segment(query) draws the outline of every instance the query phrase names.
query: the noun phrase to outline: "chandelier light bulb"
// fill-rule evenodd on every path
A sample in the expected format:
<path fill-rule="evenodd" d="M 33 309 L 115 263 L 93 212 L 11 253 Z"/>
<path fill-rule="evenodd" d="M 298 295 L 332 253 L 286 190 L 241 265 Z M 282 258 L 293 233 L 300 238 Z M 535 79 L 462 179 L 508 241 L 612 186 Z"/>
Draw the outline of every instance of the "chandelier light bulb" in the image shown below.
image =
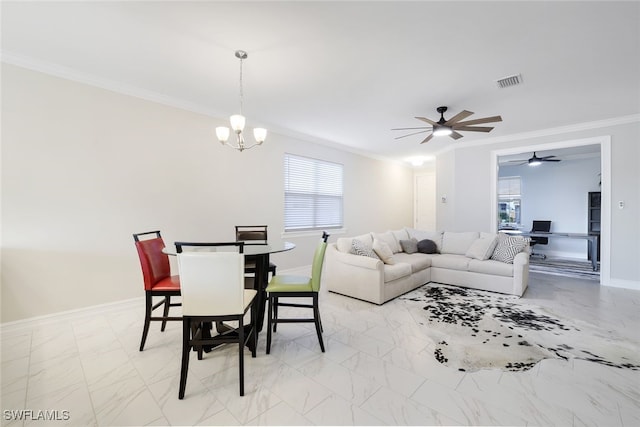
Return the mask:
<path fill-rule="evenodd" d="M 258 144 L 262 144 L 265 140 L 267 135 L 267 129 L 263 128 L 254 128 L 253 132 L 254 136 L 255 139 Z"/>
<path fill-rule="evenodd" d="M 230 116 L 230 120 L 231 126 L 235 133 L 239 133 L 243 131 L 245 126 L 245 121 L 246 121 L 244 116 L 238 114 Z"/>
<path fill-rule="evenodd" d="M 224 144 L 228 139 L 230 134 L 230 129 L 227 127 L 216 127 L 216 135 L 219 141 Z"/>

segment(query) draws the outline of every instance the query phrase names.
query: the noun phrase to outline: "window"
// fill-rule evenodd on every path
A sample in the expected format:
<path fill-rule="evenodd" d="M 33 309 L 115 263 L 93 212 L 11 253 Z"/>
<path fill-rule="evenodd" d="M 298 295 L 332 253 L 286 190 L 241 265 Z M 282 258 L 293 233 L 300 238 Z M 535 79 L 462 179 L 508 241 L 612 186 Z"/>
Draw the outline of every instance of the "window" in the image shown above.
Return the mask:
<path fill-rule="evenodd" d="M 343 165 L 289 154 L 285 154 L 284 170 L 285 180 L 285 231 L 298 231 L 322 229 L 339 228 L 343 227 Z"/>
<path fill-rule="evenodd" d="M 516 176 L 517 177 L 509 177 L 499 178 L 498 183 L 498 204 L 499 228 L 518 227 L 521 225 L 521 178 Z"/>

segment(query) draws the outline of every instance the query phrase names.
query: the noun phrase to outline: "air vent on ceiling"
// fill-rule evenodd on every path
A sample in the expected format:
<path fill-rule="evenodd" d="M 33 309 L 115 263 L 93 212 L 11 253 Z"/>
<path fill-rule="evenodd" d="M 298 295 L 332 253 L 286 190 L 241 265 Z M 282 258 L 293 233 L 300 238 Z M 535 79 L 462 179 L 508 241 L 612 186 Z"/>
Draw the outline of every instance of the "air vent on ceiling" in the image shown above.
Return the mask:
<path fill-rule="evenodd" d="M 519 73 L 518 74 L 509 76 L 496 80 L 496 83 L 499 88 L 504 88 L 516 85 L 518 85 L 522 83 L 522 77 Z"/>

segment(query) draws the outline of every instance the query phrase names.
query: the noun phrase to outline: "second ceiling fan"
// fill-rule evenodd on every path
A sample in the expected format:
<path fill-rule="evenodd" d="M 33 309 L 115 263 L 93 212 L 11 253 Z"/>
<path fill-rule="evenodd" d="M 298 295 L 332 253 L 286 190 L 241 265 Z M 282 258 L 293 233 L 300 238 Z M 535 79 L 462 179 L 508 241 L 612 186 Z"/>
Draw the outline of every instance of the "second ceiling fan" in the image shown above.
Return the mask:
<path fill-rule="evenodd" d="M 465 121 L 461 121 L 475 113 L 464 110 L 447 120 L 444 119 L 444 114 L 447 110 L 446 106 L 437 107 L 437 112 L 441 114 L 441 118 L 437 122 L 424 117 L 414 117 L 432 126 L 404 128 L 395 128 L 391 130 L 415 130 L 420 129 L 419 131 L 400 136 L 394 139 L 398 139 L 426 132 L 431 132 L 420 144 L 430 141 L 435 136 L 448 136 L 456 140 L 464 136 L 457 131 L 490 132 L 494 127 L 482 127 L 473 125 L 502 121 L 501 116 L 495 116 Z"/>

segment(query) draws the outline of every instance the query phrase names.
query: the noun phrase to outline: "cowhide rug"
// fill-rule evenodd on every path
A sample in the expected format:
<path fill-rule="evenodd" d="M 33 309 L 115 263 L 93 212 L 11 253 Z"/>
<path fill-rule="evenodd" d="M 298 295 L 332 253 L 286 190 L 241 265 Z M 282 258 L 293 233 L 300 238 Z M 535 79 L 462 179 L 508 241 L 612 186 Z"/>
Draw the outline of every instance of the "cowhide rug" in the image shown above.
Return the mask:
<path fill-rule="evenodd" d="M 523 371 L 532 368 L 536 363 L 545 358 L 582 359 L 623 369 L 640 370 L 640 343 L 633 344 L 614 340 L 608 332 L 588 323 L 557 317 L 539 307 L 525 304 L 518 297 L 452 286 L 430 283 L 399 298 L 407 304 L 416 306 L 411 311 L 418 322 L 428 328 L 427 332 L 435 341 L 434 357 L 442 364 L 463 371 L 473 371 L 490 368 L 496 368 L 512 371 Z"/>

